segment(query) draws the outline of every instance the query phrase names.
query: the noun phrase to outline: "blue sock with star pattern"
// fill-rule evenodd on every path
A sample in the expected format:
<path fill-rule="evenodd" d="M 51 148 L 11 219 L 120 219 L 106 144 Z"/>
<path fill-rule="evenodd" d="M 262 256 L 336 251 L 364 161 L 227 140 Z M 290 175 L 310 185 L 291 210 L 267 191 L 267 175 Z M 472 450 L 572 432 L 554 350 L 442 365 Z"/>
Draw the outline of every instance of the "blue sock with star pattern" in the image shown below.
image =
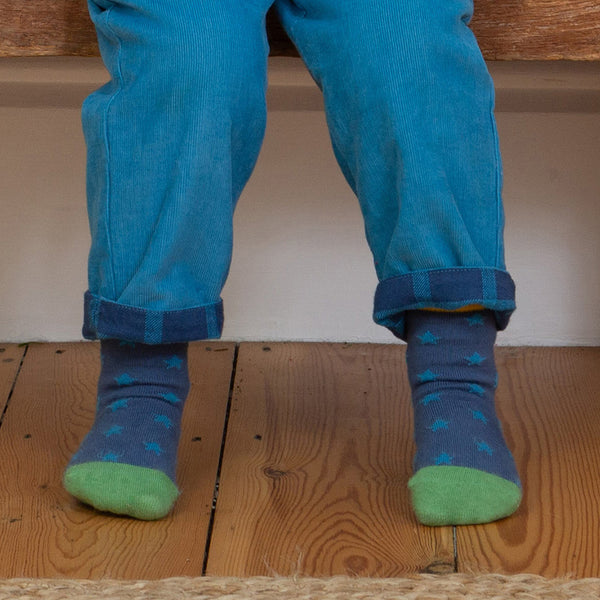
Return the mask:
<path fill-rule="evenodd" d="M 67 467 L 64 477 L 65 488 L 75 497 L 99 510 L 150 520 L 162 518 L 170 511 L 179 493 L 176 484 L 176 464 L 182 412 L 189 389 L 187 365 L 187 344 L 148 345 L 114 340 L 102 340 L 101 345 L 101 372 L 99 380 L 95 422 Z"/>
<path fill-rule="evenodd" d="M 407 364 L 414 409 L 416 452 L 413 476 L 409 482 L 413 507 L 418 518 L 424 524 L 433 526 L 484 523 L 507 517 L 518 508 L 522 495 L 521 486 L 513 458 L 506 444 L 494 405 L 494 398 L 497 379 L 494 357 L 496 326 L 492 311 L 483 310 L 472 312 L 447 312 L 409 311 L 406 316 Z"/>

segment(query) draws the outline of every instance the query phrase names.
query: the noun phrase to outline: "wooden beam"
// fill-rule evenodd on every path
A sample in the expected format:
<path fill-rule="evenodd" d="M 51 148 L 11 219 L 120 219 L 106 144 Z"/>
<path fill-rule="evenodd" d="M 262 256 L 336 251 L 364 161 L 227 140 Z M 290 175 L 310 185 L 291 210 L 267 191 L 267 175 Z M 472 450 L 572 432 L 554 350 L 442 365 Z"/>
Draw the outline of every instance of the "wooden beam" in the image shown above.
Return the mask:
<path fill-rule="evenodd" d="M 485 57 L 490 60 L 600 60 L 600 3 L 595 0 L 475 0 L 476 11 L 472 26 L 478 38 Z M 96 56 L 98 52 L 95 36 L 84 0 L 28 0 L 22 3 L 11 0 L 0 0 L 0 56 Z M 272 12 L 267 20 L 272 55 L 293 56 L 298 54 Z"/>
<path fill-rule="evenodd" d="M 600 60 L 600 3 L 596 0 L 475 0 L 475 15 L 472 25 L 484 55 L 489 60 Z"/>

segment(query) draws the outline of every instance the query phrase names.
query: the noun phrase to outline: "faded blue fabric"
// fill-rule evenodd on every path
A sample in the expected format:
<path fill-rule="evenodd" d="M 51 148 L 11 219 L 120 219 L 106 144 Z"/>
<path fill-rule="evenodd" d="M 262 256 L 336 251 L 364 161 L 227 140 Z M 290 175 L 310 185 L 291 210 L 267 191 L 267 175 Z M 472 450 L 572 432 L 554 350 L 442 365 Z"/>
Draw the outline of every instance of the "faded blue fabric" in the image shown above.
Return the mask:
<path fill-rule="evenodd" d="M 221 302 L 202 307 L 166 311 L 143 309 L 112 302 L 94 296 L 87 291 L 84 297 L 84 337 L 91 339 L 121 339 L 148 344 L 174 343 L 184 339 L 207 339 L 219 337 L 223 326 L 223 306 Z"/>
<path fill-rule="evenodd" d="M 507 271 L 488 268 L 454 268 L 412 272 L 382 281 L 376 289 L 374 316 L 375 321 L 387 327 L 398 337 L 406 340 L 405 329 L 405 316 L 408 311 L 429 308 L 435 308 L 447 311 L 453 311 L 467 305 L 475 305 L 493 310 L 497 330 L 505 330 L 515 306 L 515 285 Z"/>
<path fill-rule="evenodd" d="M 88 149 L 88 205 L 92 238 L 84 331 L 86 338 L 116 338 L 151 343 L 183 341 L 219 336 L 222 328 L 221 291 L 228 273 L 232 246 L 232 216 L 239 196 L 254 167 L 263 138 L 266 116 L 265 94 L 268 50 L 264 16 L 274 0 L 89 0 L 110 82 L 85 100 L 82 120 Z M 438 307 L 460 307 L 475 301 L 495 312 L 499 328 L 504 327 L 514 307 L 514 288 L 504 264 L 501 166 L 493 111 L 494 87 L 469 24 L 473 9 L 472 0 L 344 0 L 276 0 L 285 27 L 324 94 L 326 113 L 335 155 L 363 210 L 366 234 L 380 283 L 375 300 L 374 319 L 402 337 L 405 311 L 431 301 Z M 442 271 L 453 273 L 451 290 L 434 282 Z M 481 285 L 473 292 L 475 278 Z"/>

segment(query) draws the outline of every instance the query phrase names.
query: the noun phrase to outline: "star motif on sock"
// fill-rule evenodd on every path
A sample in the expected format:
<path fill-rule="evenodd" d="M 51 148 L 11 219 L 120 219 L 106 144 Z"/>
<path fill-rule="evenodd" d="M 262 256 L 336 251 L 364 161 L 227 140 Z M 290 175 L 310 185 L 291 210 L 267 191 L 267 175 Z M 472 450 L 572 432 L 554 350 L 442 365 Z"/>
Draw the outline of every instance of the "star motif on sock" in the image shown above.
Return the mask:
<path fill-rule="evenodd" d="M 128 406 L 128 400 L 126 397 L 125 399 L 121 399 L 117 400 L 110 404 L 110 412 L 114 412 L 120 409 L 127 408 Z"/>
<path fill-rule="evenodd" d="M 420 402 L 420 404 L 424 406 L 428 406 L 431 402 L 436 402 L 441 401 L 441 399 L 440 395 L 436 393 L 431 393 L 433 394 L 429 394 L 423 398 Z"/>
<path fill-rule="evenodd" d="M 120 456 L 112 452 L 108 452 L 103 455 L 101 460 L 104 462 L 118 462 Z"/>
<path fill-rule="evenodd" d="M 154 422 L 158 423 L 164 426 L 169 430 L 172 426 L 172 421 L 165 415 L 156 415 L 154 419 Z"/>
<path fill-rule="evenodd" d="M 488 424 L 488 420 L 482 412 L 477 410 L 472 410 L 472 415 L 474 420 L 478 420 L 485 424 Z"/>
<path fill-rule="evenodd" d="M 180 358 L 174 355 L 168 359 L 164 360 L 165 364 L 167 365 L 167 369 L 176 368 L 174 369 L 181 370 L 183 359 Z"/>
<path fill-rule="evenodd" d="M 119 386 L 125 386 L 133 384 L 136 380 L 126 373 L 123 373 L 123 374 L 115 378 L 115 380 Z"/>
<path fill-rule="evenodd" d="M 423 383 L 432 382 L 436 380 L 438 376 L 429 369 L 427 369 L 427 370 L 417 375 L 419 382 Z"/>
<path fill-rule="evenodd" d="M 466 318 L 469 323 L 469 326 L 479 326 L 484 324 L 483 314 L 477 313 Z"/>
<path fill-rule="evenodd" d="M 491 456 L 493 455 L 493 451 L 492 449 L 486 442 L 482 441 L 476 441 L 476 445 L 477 449 L 479 452 L 483 452 Z"/>
<path fill-rule="evenodd" d="M 447 430 L 449 425 L 449 421 L 446 421 L 441 419 L 437 419 L 429 428 L 431 431 L 436 432 L 440 430 Z"/>
<path fill-rule="evenodd" d="M 477 384 L 470 384 L 469 388 L 469 392 L 476 395 L 480 397 L 482 397 L 485 395 L 485 391 L 482 387 Z"/>
<path fill-rule="evenodd" d="M 155 442 L 146 442 L 144 445 L 146 451 L 155 453 L 158 457 L 159 456 L 163 453 L 163 451 L 159 444 Z"/>
<path fill-rule="evenodd" d="M 421 344 L 426 345 L 437 345 L 437 344 L 440 339 L 441 338 L 439 338 L 429 331 L 428 331 L 423 334 L 424 335 L 418 336 L 417 336 L 421 343 Z"/>
<path fill-rule="evenodd" d="M 104 433 L 104 436 L 108 438 L 114 435 L 118 435 L 122 433 L 123 429 L 123 427 L 118 425 L 114 425 Z"/>
<path fill-rule="evenodd" d="M 436 466 L 447 465 L 451 465 L 453 460 L 453 457 L 447 453 L 443 452 L 437 456 L 434 460 L 434 462 Z"/>
<path fill-rule="evenodd" d="M 486 359 L 486 357 L 480 355 L 479 353 L 475 352 L 470 356 L 464 358 L 468 361 L 469 366 L 478 366 L 482 364 Z"/>
<path fill-rule="evenodd" d="M 164 400 L 165 400 L 171 404 L 176 404 L 182 401 L 176 395 L 172 393 L 167 393 L 162 396 Z"/>

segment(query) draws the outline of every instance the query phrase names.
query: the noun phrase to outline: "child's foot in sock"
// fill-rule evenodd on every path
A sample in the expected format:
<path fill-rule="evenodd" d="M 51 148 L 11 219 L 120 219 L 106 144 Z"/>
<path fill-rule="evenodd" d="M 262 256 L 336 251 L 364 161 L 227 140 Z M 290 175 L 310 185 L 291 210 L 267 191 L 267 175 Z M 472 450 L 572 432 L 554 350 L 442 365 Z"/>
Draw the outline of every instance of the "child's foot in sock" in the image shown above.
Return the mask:
<path fill-rule="evenodd" d="M 465 313 L 448 313 L 421 311 L 410 311 L 406 316 L 407 362 L 415 415 L 415 437 L 417 448 L 414 464 L 415 473 L 409 482 L 413 507 L 420 521 L 427 525 L 449 525 L 486 523 L 509 516 L 518 508 L 522 495 L 521 486 L 512 455 L 506 445 L 494 406 L 494 395 L 497 379 L 493 353 L 496 331 L 493 314 L 489 311 Z"/>
<path fill-rule="evenodd" d="M 179 493 L 175 481 L 176 462 L 182 411 L 189 389 L 187 366 L 187 344 L 149 345 L 103 339 L 101 343 L 102 367 L 98 387 L 98 396 L 95 423 L 68 466 L 64 476 L 64 485 L 69 492 L 80 500 L 100 510 L 147 520 L 163 518 L 170 511 Z"/>

